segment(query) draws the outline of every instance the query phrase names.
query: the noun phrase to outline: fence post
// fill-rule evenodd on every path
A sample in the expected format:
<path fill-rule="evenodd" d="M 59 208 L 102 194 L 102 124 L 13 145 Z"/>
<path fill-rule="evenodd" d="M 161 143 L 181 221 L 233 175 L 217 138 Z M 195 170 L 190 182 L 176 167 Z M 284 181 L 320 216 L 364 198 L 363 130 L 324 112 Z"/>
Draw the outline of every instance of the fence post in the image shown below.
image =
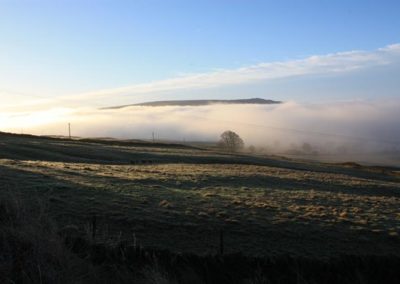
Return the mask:
<path fill-rule="evenodd" d="M 221 256 L 224 254 L 224 237 L 223 230 L 220 230 L 219 248 L 219 252 Z"/>
<path fill-rule="evenodd" d="M 92 218 L 92 240 L 95 241 L 96 236 L 97 218 L 95 214 Z"/>

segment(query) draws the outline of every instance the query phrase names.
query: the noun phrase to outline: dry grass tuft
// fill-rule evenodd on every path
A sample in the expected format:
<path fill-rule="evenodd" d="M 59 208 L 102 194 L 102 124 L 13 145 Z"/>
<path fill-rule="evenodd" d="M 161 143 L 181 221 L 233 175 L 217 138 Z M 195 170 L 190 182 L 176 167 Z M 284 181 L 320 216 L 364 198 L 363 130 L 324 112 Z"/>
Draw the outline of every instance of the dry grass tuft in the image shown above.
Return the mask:
<path fill-rule="evenodd" d="M 162 207 L 168 209 L 168 208 L 172 208 L 174 207 L 172 203 L 166 200 L 161 200 L 163 201 L 160 201 L 158 205 L 160 206 L 158 207 Z"/>

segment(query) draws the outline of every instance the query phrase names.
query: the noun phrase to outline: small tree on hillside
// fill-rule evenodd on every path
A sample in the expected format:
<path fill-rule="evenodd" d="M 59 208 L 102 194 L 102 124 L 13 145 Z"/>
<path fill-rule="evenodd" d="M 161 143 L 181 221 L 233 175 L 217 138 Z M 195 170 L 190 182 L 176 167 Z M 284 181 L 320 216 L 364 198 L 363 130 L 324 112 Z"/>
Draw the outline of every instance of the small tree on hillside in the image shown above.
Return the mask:
<path fill-rule="evenodd" d="M 236 152 L 240 150 L 244 147 L 244 143 L 242 139 L 241 139 L 239 135 L 232 131 L 228 130 L 229 131 L 226 131 L 221 134 L 221 138 L 218 144 L 222 148 L 230 152 Z"/>

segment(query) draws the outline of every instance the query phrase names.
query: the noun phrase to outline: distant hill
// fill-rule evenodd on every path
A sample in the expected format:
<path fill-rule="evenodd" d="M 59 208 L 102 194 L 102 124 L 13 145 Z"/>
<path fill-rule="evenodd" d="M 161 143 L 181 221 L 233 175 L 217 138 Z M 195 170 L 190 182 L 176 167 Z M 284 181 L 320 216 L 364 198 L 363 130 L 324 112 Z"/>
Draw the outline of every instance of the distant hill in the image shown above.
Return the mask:
<path fill-rule="evenodd" d="M 149 106 L 153 107 L 168 106 L 200 106 L 216 104 L 277 104 L 281 103 L 280 101 L 268 100 L 263 99 L 259 98 L 254 98 L 250 99 L 246 99 L 226 100 L 181 100 L 159 101 L 147 102 L 135 104 L 126 105 L 110 107 L 102 108 L 103 109 L 119 109 L 134 106 Z"/>

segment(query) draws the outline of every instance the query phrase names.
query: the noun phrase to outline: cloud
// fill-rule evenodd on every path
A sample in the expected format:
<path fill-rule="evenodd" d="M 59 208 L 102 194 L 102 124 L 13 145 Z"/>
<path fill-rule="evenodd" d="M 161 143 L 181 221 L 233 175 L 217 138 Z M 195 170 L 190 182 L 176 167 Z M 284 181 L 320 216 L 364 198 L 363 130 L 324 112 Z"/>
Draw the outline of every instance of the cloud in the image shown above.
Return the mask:
<path fill-rule="evenodd" d="M 153 94 L 167 92 L 186 91 L 244 84 L 257 83 L 257 82 L 298 76 L 315 75 L 324 75 L 335 74 L 360 70 L 376 66 L 387 65 L 400 58 L 400 44 L 394 44 L 372 51 L 354 51 L 334 53 L 325 55 L 311 56 L 303 59 L 264 63 L 260 63 L 255 65 L 234 69 L 222 69 L 207 73 L 191 74 L 174 78 L 129 86 L 95 91 L 63 98 L 67 100 L 86 99 L 106 99 L 113 98 L 114 101 L 123 98 L 140 95 Z"/>
<path fill-rule="evenodd" d="M 235 69 L 220 69 L 205 73 L 184 75 L 173 78 L 117 88 L 106 89 L 83 93 L 61 96 L 53 98 L 32 97 L 25 105 L 19 102 L 17 107 L 14 103 L 14 109 L 23 106 L 35 109 L 58 106 L 73 107 L 87 106 L 98 107 L 132 103 L 166 98 L 175 99 L 182 96 L 187 97 L 196 96 L 196 92 L 204 90 L 211 96 L 217 96 L 224 93 L 222 88 L 230 88 L 241 85 L 246 86 L 253 84 L 272 82 L 278 80 L 306 76 L 335 76 L 357 71 L 367 70 L 382 66 L 392 65 L 400 62 L 400 44 L 393 44 L 373 51 L 352 51 L 312 56 L 302 59 L 262 63 Z M 18 98 L 18 93 L 9 94 L 8 107 L 10 108 L 14 98 Z M 8 97 L 0 90 L 1 97 Z M 3 102 L 2 110 L 8 105 Z M 284 95 L 290 98 L 290 92 Z M 23 94 L 26 98 L 30 96 Z"/>

